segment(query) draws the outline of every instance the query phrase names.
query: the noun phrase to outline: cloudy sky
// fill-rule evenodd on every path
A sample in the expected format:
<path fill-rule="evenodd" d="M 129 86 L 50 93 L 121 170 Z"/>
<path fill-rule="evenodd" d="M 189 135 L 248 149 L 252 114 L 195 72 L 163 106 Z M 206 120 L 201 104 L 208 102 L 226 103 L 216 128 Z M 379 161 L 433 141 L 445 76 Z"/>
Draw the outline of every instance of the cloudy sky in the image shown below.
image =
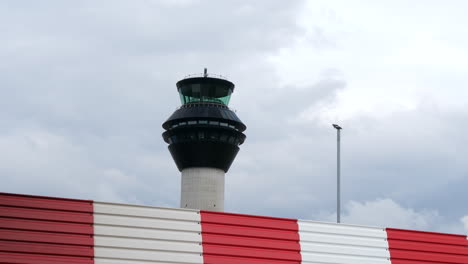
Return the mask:
<path fill-rule="evenodd" d="M 206 66 L 210 72 L 225 75 L 237 85 L 230 105 L 247 126 L 247 139 L 226 178 L 226 211 L 326 221 L 335 220 L 336 132 L 330 124 L 336 122 L 342 125 L 343 223 L 397 227 L 457 233 L 468 233 L 468 123 L 468 22 L 466 1 L 197 1 L 193 0 L 129 1 L 1 1 L 0 6 L 0 191 L 175 207 L 179 204 L 180 176 L 161 137 L 161 125 L 180 104 L 174 83 L 188 74 L 200 73 Z"/>

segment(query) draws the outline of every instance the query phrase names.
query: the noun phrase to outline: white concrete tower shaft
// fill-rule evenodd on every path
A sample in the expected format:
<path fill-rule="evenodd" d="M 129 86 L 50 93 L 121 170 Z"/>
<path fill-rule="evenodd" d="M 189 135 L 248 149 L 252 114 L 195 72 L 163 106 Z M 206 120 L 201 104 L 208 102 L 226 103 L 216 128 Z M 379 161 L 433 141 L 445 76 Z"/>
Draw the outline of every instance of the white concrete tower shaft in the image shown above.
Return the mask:
<path fill-rule="evenodd" d="M 224 196 L 225 172 L 221 169 L 206 167 L 194 167 L 190 168 L 186 168 L 181 171 L 182 180 L 181 181 L 181 208 L 185 208 L 205 210 L 216 211 L 224 211 Z"/>

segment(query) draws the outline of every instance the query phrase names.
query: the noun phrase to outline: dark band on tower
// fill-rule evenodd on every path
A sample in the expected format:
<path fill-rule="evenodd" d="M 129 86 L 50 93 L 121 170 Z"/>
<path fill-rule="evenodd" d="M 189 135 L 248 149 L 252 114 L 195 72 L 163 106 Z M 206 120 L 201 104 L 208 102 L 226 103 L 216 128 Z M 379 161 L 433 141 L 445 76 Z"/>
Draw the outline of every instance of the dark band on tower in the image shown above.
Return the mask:
<path fill-rule="evenodd" d="M 169 144 L 169 150 L 178 168 L 184 177 L 184 170 L 190 168 L 209 168 L 218 169 L 224 172 L 228 171 L 239 150 L 239 146 L 243 143 L 246 137 L 243 133 L 247 128 L 233 111 L 227 107 L 235 87 L 233 83 L 225 79 L 209 76 L 205 68 L 203 77 L 191 77 L 180 80 L 176 85 L 181 99 L 182 106 L 171 115 L 167 121 L 163 123 L 163 127 L 166 131 L 162 134 L 164 141 Z"/>

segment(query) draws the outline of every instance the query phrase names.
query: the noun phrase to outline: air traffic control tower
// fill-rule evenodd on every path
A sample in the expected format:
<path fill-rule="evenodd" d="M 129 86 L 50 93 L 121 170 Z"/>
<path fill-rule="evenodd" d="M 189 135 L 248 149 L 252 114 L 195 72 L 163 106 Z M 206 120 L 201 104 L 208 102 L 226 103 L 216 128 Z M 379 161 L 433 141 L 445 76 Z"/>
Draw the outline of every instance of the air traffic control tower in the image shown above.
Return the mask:
<path fill-rule="evenodd" d="M 183 105 L 174 112 L 162 126 L 166 130 L 162 135 L 165 142 L 169 144 L 168 148 L 182 176 L 181 185 L 181 208 L 186 208 L 216 211 L 224 211 L 224 184 L 225 174 L 229 169 L 239 150 L 239 146 L 243 143 L 246 137 L 242 132 L 246 130 L 246 127 L 233 111 L 228 108 L 228 104 L 235 85 L 224 78 L 208 76 L 206 68 L 204 74 L 197 77 L 188 77 L 179 81 L 176 85 Z"/>

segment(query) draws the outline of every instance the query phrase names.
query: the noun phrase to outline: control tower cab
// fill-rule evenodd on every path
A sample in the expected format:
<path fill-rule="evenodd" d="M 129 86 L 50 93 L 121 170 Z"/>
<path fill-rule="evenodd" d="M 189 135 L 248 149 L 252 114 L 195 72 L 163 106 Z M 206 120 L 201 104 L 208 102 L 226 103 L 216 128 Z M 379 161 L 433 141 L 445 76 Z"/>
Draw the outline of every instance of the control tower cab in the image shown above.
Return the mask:
<path fill-rule="evenodd" d="M 224 78 L 208 76 L 205 68 L 205 73 L 198 77 L 189 77 L 181 80 L 176 84 L 181 100 L 182 106 L 172 114 L 162 126 L 166 130 L 163 134 L 164 141 L 169 144 L 168 148 L 179 170 L 182 174 L 181 195 L 181 208 L 187 208 L 218 211 L 224 211 L 224 176 L 229 169 L 239 150 L 239 146 L 243 143 L 246 137 L 243 133 L 247 128 L 233 111 L 228 108 L 229 101 L 236 85 Z"/>

